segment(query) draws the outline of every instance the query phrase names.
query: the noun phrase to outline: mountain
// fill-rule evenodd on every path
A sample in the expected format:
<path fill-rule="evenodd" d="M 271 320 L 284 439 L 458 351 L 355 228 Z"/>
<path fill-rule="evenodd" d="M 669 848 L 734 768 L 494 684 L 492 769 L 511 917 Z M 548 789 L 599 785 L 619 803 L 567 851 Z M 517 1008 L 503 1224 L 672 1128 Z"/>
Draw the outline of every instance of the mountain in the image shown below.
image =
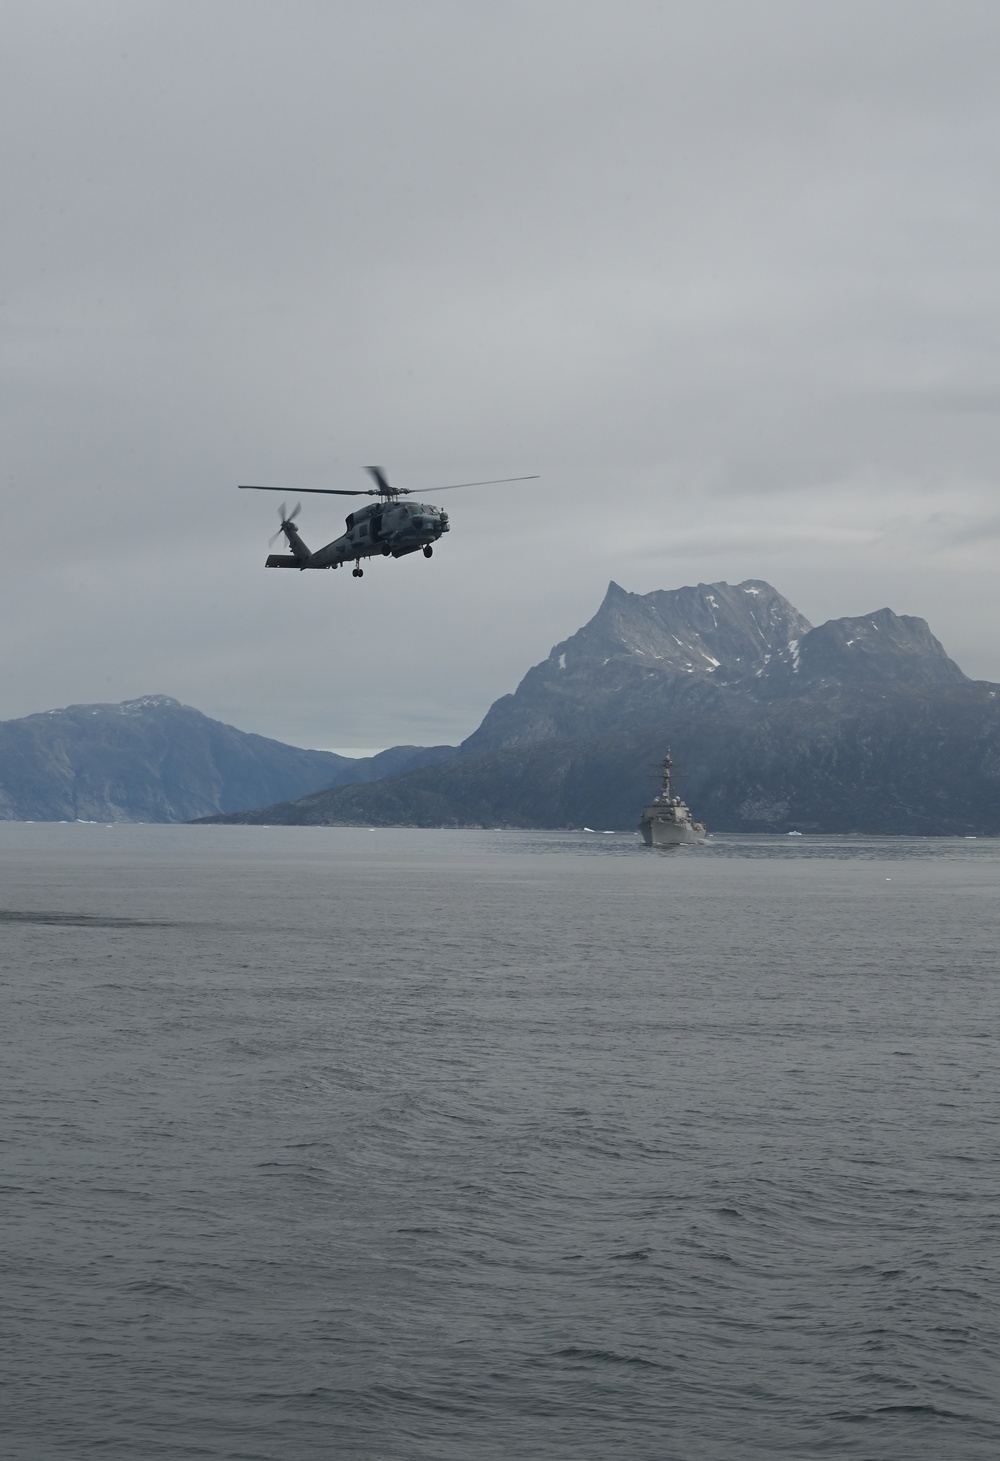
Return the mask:
<path fill-rule="evenodd" d="M 590 736 L 664 722 L 677 715 L 714 714 L 737 697 L 757 701 L 798 696 L 817 688 L 869 685 L 948 685 L 967 681 L 922 620 L 882 609 L 864 617 L 832 621 L 816 629 L 771 586 L 757 579 L 732 586 L 722 583 L 635 595 L 612 583 L 595 618 L 527 673 L 515 693 L 495 701 L 478 730 L 463 743 L 463 750 L 482 750 L 535 743 L 554 737 Z"/>
<path fill-rule="evenodd" d="M 668 744 L 675 758 L 679 790 L 714 830 L 1000 834 L 1000 687 L 968 680 L 922 620 L 883 610 L 814 627 L 785 599 L 762 580 L 733 585 L 722 583 L 635 595 L 612 583 L 595 617 L 527 673 L 514 693 L 495 702 L 478 728 L 449 759 L 377 781 L 325 791 L 228 820 L 292 824 L 309 823 L 634 827 L 640 810 L 657 785 L 657 767 Z"/>
<path fill-rule="evenodd" d="M 495 701 L 478 730 L 463 743 L 463 750 L 474 751 L 529 744 L 555 737 L 591 736 L 658 722 L 679 708 L 715 704 L 719 686 L 752 680 L 774 662 L 792 658 L 794 647 L 811 630 L 808 621 L 770 585 L 756 580 L 733 586 L 717 584 L 653 592 L 644 596 L 628 593 L 612 581 L 596 616 L 571 638 L 555 646 L 546 660 L 528 671 L 515 693 Z"/>
<path fill-rule="evenodd" d="M 298 797 L 322 787 L 393 774 L 453 752 L 452 748 L 397 747 L 370 758 L 355 760 L 329 752 L 305 750 L 232 728 L 164 696 L 150 696 L 116 705 L 74 706 L 0 723 L 0 820 L 181 821 Z"/>

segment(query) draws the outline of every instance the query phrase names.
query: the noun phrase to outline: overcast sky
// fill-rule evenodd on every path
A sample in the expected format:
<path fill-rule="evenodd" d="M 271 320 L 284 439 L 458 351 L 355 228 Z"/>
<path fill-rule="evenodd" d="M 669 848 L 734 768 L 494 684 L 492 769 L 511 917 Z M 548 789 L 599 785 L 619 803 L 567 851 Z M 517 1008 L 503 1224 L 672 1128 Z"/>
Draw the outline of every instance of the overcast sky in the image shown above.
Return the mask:
<path fill-rule="evenodd" d="M 303 745 L 352 749 L 461 740 L 527 669 L 594 614 L 611 578 L 635 593 L 706 581 L 767 578 L 814 623 L 885 606 L 924 618 L 969 675 L 1000 681 L 1000 430 L 1000 4 L 909 0 L 457 3 L 215 0 L 7 2 L 0 59 L 3 642 L 1 717 L 164 692 L 235 725 Z M 432 500 L 434 483 L 539 472 L 540 482 L 447 495 L 452 530 L 432 559 L 375 560 L 364 575 L 264 571 L 279 498 L 235 491 L 242 480 L 302 487 L 361 486 L 368 461 Z M 351 500 L 308 496 L 298 526 L 311 548 L 338 536 Z"/>

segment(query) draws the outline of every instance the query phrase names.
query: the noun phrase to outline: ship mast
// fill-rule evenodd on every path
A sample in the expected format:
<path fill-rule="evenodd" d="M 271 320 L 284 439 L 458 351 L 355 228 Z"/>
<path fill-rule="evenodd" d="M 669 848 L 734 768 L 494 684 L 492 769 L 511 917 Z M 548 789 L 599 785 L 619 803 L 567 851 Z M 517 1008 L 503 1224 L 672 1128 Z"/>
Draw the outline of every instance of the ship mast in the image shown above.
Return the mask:
<path fill-rule="evenodd" d="M 671 772 L 673 765 L 669 749 L 668 749 L 663 761 L 663 777 L 660 796 L 664 801 L 669 801 L 672 795 L 671 780 Z"/>

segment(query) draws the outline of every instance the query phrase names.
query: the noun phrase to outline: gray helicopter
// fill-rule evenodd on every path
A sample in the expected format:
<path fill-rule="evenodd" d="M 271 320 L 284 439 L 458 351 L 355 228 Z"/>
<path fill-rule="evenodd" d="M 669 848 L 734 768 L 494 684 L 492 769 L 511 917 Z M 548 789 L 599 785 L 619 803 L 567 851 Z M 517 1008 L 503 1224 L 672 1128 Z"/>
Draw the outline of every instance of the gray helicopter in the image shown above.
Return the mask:
<path fill-rule="evenodd" d="M 301 510 L 300 502 L 290 514 L 284 502 L 279 509 L 280 527 L 270 543 L 283 533 L 289 550 L 287 554 L 269 553 L 265 566 L 270 568 L 335 569 L 350 561 L 354 562 L 353 577 L 363 577 L 362 559 L 375 556 L 400 557 L 421 550 L 426 558 L 432 557 L 434 543 L 450 530 L 448 514 L 435 506 L 424 503 L 404 504 L 398 499 L 412 495 L 412 489 L 391 487 L 380 467 L 369 465 L 366 469 L 377 485 L 363 489 L 301 489 L 305 492 L 327 495 L 366 495 L 377 498 L 376 502 L 361 507 L 347 516 L 345 534 L 314 552 L 309 550 L 295 527 L 295 519 Z M 433 489 L 437 491 L 538 479 L 536 474 L 532 476 L 456 484 Z M 276 487 L 241 484 L 239 490 L 282 491 Z"/>

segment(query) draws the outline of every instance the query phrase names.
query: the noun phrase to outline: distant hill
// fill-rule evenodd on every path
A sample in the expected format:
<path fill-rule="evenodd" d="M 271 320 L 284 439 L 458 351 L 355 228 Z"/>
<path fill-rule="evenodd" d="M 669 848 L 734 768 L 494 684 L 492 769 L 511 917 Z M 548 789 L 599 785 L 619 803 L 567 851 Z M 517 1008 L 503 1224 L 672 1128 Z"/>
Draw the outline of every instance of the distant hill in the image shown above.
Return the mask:
<path fill-rule="evenodd" d="M 294 798 L 324 787 L 393 773 L 454 753 L 452 748 L 397 747 L 370 758 L 355 760 L 329 752 L 306 750 L 235 729 L 165 696 L 150 696 L 116 705 L 73 706 L 0 723 L 0 819 L 177 822 Z"/>
<path fill-rule="evenodd" d="M 657 785 L 657 765 L 668 745 L 675 756 L 678 788 L 714 830 L 1000 834 L 1000 687 L 967 679 L 922 620 L 883 610 L 814 627 L 770 585 L 753 579 L 736 586 L 720 583 L 634 596 L 612 582 L 595 618 L 527 673 L 515 692 L 496 701 L 477 730 L 449 759 L 364 785 L 342 786 L 228 820 L 280 823 L 635 827 L 640 809 Z"/>

